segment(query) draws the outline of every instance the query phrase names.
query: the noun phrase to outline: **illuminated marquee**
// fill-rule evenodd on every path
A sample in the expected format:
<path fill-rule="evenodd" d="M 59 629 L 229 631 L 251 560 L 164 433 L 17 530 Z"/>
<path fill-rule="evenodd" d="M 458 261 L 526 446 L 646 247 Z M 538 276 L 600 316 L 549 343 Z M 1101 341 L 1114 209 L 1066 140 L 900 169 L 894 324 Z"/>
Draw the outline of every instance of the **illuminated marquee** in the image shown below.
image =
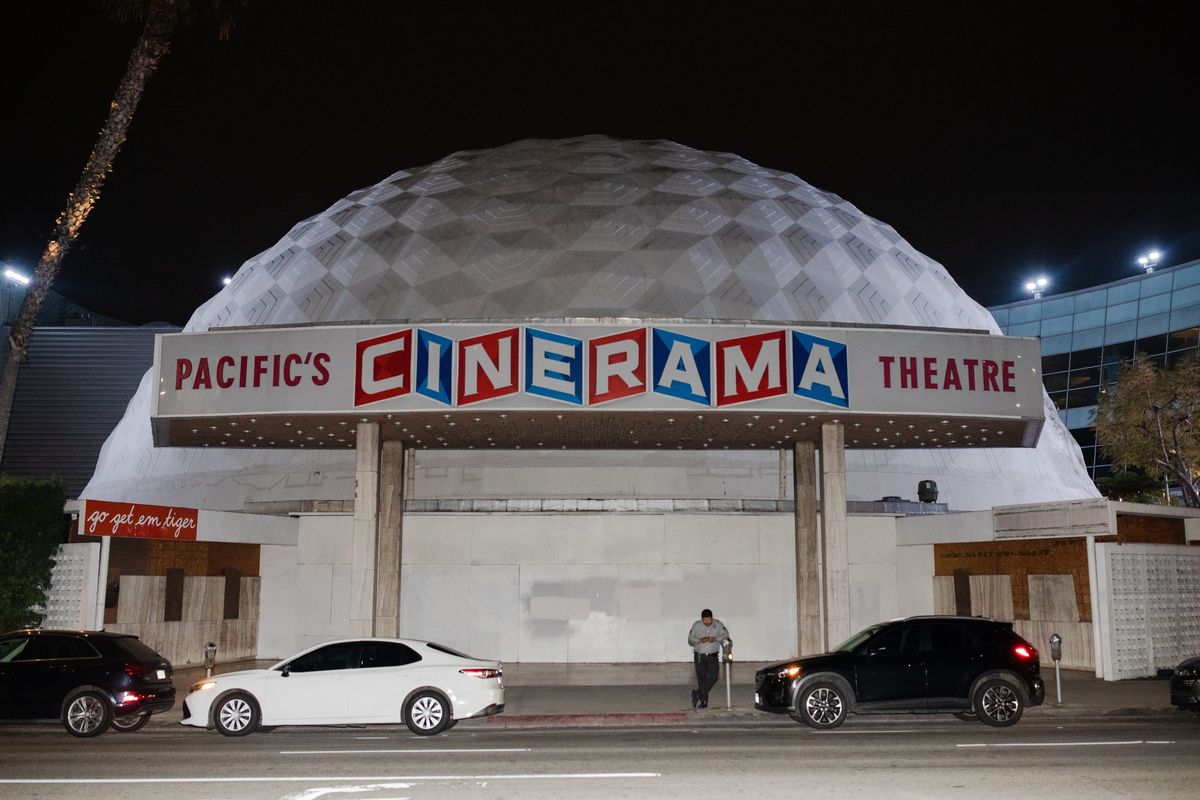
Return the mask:
<path fill-rule="evenodd" d="M 1041 420 L 1041 391 L 1037 340 L 974 333 L 895 328 L 771 326 L 748 323 L 594 323 L 444 323 L 276 328 L 161 335 L 155 364 L 157 388 L 152 415 L 157 418 L 250 414 L 390 413 L 470 410 L 598 409 L 652 413 L 704 408 L 777 412 L 801 411 L 881 414 L 904 413 Z"/>

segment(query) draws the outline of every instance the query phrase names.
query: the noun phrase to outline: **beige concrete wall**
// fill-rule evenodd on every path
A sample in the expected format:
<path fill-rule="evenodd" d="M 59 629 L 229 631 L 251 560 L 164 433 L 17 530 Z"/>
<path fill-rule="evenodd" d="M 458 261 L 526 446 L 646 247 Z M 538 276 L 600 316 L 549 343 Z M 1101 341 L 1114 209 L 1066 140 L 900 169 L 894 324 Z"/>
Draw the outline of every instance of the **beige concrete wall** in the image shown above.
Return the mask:
<path fill-rule="evenodd" d="M 159 576 L 122 576 L 117 613 L 118 622 L 106 624 L 105 630 L 134 634 L 176 666 L 203 663 L 205 645 L 210 641 L 217 644 L 219 662 L 255 658 L 257 651 L 261 581 L 259 577 L 241 577 L 238 619 L 224 620 L 224 577 L 184 577 L 183 620 L 164 622 L 166 578 Z"/>

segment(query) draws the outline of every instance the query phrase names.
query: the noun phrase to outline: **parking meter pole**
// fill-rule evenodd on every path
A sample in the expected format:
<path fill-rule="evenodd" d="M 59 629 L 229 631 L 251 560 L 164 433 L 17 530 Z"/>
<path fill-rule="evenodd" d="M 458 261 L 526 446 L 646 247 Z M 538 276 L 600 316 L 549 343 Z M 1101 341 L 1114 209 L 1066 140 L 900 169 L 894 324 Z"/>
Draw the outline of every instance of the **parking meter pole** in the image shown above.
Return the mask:
<path fill-rule="evenodd" d="M 722 659 L 725 676 L 726 694 L 726 705 L 727 709 L 732 709 L 731 694 L 731 676 L 732 662 L 731 641 L 727 639 L 722 644 Z"/>
<path fill-rule="evenodd" d="M 1054 661 L 1055 667 L 1056 691 L 1056 706 L 1062 706 L 1061 674 L 1060 669 L 1062 636 L 1054 632 L 1049 638 L 1051 652 L 1051 656 Z"/>

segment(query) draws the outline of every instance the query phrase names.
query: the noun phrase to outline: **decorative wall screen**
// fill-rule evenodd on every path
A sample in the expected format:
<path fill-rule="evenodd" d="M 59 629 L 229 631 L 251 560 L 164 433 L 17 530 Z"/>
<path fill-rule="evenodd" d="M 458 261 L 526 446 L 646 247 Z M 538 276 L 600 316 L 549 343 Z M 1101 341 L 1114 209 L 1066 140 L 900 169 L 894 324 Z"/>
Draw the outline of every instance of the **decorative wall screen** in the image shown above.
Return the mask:
<path fill-rule="evenodd" d="M 99 543 L 71 543 L 60 545 L 51 574 L 51 587 L 47 594 L 46 608 L 42 624 L 46 628 L 73 629 L 93 629 L 96 609 L 96 584 L 100 547 Z"/>
<path fill-rule="evenodd" d="M 1173 667 L 1186 658 L 1200 653 L 1200 548 L 1169 545 L 1149 545 L 1104 543 L 1096 545 L 1096 560 L 1102 675 L 1107 680 L 1153 676 L 1158 668 Z"/>

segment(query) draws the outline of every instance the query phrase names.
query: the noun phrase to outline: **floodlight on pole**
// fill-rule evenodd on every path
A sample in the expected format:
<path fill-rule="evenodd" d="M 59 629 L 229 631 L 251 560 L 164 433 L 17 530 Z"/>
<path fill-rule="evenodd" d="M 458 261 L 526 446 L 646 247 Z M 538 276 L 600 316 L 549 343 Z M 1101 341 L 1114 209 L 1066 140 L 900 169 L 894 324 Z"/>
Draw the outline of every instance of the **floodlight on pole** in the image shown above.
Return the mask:
<path fill-rule="evenodd" d="M 4 277 L 13 283 L 24 286 L 29 285 L 30 281 L 29 277 L 9 267 L 6 267 L 3 273 Z"/>
<path fill-rule="evenodd" d="M 1154 249 L 1137 259 L 1137 263 L 1144 269 L 1147 274 L 1153 273 L 1154 269 L 1163 255 L 1158 249 Z"/>
<path fill-rule="evenodd" d="M 1048 284 L 1048 280 L 1045 276 L 1040 276 L 1026 283 L 1025 289 L 1032 294 L 1033 299 L 1040 299 L 1044 290 Z"/>
<path fill-rule="evenodd" d="M 222 279 L 223 285 L 227 286 L 231 284 L 232 280 L 232 278 L 228 276 L 224 276 Z"/>

